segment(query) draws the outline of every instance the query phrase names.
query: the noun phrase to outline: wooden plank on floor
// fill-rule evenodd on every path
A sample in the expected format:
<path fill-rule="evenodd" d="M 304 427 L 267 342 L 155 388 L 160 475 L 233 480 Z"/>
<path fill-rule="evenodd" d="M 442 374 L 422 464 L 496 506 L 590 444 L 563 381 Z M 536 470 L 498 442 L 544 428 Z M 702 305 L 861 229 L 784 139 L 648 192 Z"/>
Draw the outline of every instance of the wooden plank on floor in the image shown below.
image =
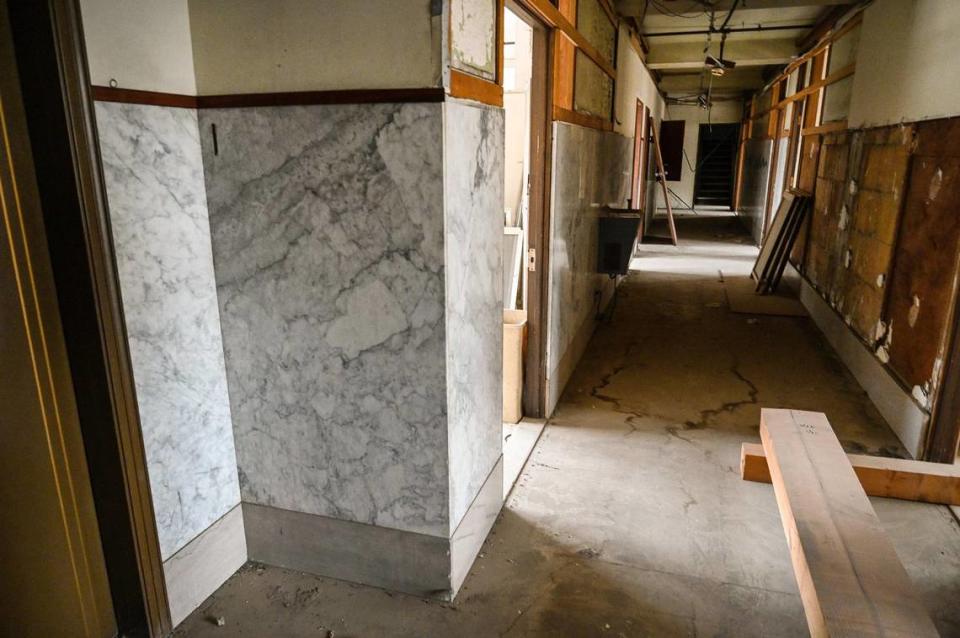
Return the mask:
<path fill-rule="evenodd" d="M 932 620 L 914 590 L 907 574 L 873 509 L 825 415 L 815 412 L 775 409 L 761 409 L 760 433 L 810 632 L 815 637 L 879 636 L 913 638 L 938 635 Z"/>
<path fill-rule="evenodd" d="M 872 496 L 924 502 L 928 503 L 960 506 L 960 466 L 903 459 L 847 454 L 848 459 L 866 494 Z M 741 453 L 741 475 L 744 480 L 769 483 L 771 479 L 766 457 L 762 445 L 753 443 L 743 443 Z"/>

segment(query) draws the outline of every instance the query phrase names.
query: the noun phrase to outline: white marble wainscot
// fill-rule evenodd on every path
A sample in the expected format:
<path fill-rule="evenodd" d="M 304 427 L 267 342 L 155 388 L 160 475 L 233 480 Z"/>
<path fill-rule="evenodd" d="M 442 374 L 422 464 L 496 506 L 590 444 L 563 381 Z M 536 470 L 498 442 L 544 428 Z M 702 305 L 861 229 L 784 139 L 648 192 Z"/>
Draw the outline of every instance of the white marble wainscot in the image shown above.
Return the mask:
<path fill-rule="evenodd" d="M 245 503 L 449 538 L 445 359 L 442 140 L 442 104 L 369 104 L 249 108 L 201 111 L 200 123 L 220 306 L 243 499 Z M 216 125 L 217 149 L 213 145 L 212 126 Z"/>
<path fill-rule="evenodd" d="M 551 412 L 592 333 L 597 304 L 594 291 L 600 290 L 606 299 L 612 291 L 612 282 L 607 276 L 596 274 L 597 256 L 598 214 L 600 208 L 607 205 L 622 207 L 626 205 L 630 189 L 632 140 L 619 134 L 557 122 L 554 133 L 553 193 L 551 210 L 547 363 L 547 412 Z"/>
<path fill-rule="evenodd" d="M 96 103 L 96 115 L 119 275 L 162 557 L 166 559 L 236 506 L 240 496 L 211 249 L 197 115 L 193 110 L 128 104 Z"/>
<path fill-rule="evenodd" d="M 504 113 L 502 109 L 453 100 L 444 103 L 444 199 L 446 270 L 446 348 L 450 495 L 450 529 L 452 533 L 472 503 L 500 457 L 502 450 L 502 276 Z"/>

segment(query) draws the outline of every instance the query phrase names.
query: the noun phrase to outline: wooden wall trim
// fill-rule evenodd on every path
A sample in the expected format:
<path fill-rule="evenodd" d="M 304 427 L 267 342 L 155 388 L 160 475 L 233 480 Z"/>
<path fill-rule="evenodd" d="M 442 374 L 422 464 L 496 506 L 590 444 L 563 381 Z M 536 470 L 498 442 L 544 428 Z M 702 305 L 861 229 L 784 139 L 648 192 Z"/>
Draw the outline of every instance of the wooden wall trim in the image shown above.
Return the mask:
<path fill-rule="evenodd" d="M 265 93 L 195 96 L 99 86 L 92 86 L 92 98 L 99 101 L 186 108 L 237 108 L 248 107 L 341 104 L 430 102 L 442 102 L 445 98 L 443 89 L 438 87 L 399 89 L 372 89 Z"/>
<path fill-rule="evenodd" d="M 606 131 L 613 131 L 612 122 L 602 117 L 581 113 L 555 106 L 553 108 L 553 119 L 585 127 Z"/>
<path fill-rule="evenodd" d="M 91 92 L 93 99 L 98 101 L 185 108 L 198 108 L 197 96 L 111 87 L 92 85 Z"/>
<path fill-rule="evenodd" d="M 830 122 L 814 127 L 805 128 L 801 129 L 801 136 L 826 134 L 827 133 L 833 133 L 847 130 L 848 126 L 847 120 L 840 120 L 838 121 Z"/>
<path fill-rule="evenodd" d="M 450 95 L 457 98 L 473 100 L 493 106 L 503 107 L 503 88 L 498 84 L 451 68 L 450 75 Z"/>
<path fill-rule="evenodd" d="M 198 108 L 228 108 L 276 106 L 383 103 L 442 102 L 445 96 L 442 88 L 437 87 L 429 88 L 338 90 L 221 95 L 197 96 Z"/>

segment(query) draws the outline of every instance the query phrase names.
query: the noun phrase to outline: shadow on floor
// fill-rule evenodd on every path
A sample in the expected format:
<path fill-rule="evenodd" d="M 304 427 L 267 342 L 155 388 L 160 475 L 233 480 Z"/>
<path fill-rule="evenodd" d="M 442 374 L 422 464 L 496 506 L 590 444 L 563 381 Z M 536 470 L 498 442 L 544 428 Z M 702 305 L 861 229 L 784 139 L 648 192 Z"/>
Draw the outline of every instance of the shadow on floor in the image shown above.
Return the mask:
<path fill-rule="evenodd" d="M 349 636 L 800 636 L 808 635 L 772 487 L 739 480 L 739 452 L 742 441 L 756 441 L 761 406 L 825 411 L 847 450 L 900 456 L 904 449 L 809 320 L 801 317 L 748 316 L 729 312 L 718 273 L 748 274 L 755 251 L 733 218 L 679 218 L 680 247 L 643 246 L 622 286 L 616 313 L 599 327 L 454 604 L 441 603 L 270 567 L 249 566 L 232 578 L 177 630 L 179 636 L 320 636 L 330 628 L 338 638 Z M 960 636 L 960 529 L 946 507 L 873 498 L 885 528 L 944 636 Z M 226 625 L 218 628 L 207 619 L 223 615 Z"/>

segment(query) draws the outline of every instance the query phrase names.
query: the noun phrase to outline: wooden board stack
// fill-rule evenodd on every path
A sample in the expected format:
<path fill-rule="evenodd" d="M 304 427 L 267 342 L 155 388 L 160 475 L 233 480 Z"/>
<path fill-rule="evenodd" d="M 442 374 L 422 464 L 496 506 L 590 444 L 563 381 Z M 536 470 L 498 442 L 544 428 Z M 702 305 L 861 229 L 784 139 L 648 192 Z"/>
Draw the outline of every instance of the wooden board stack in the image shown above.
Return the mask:
<path fill-rule="evenodd" d="M 824 414 L 815 412 L 762 408 L 760 433 L 810 632 L 815 637 L 879 636 L 913 638 L 938 636 L 935 626 L 912 586 L 907 573 L 885 533 L 848 459 Z"/>

